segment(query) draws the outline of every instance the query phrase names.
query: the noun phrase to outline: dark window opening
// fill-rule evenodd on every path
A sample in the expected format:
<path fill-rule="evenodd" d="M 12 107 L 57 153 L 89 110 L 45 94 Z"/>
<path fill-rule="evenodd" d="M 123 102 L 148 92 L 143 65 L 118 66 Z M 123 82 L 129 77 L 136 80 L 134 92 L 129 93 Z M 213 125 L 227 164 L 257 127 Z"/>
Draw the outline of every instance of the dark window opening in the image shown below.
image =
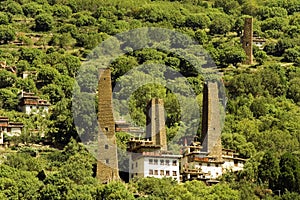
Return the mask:
<path fill-rule="evenodd" d="M 108 149 L 109 148 L 107 144 L 105 145 L 105 149 Z"/>
<path fill-rule="evenodd" d="M 106 159 L 106 164 L 109 164 L 109 159 Z"/>
<path fill-rule="evenodd" d="M 108 127 L 105 127 L 105 131 L 108 131 L 109 130 Z"/>

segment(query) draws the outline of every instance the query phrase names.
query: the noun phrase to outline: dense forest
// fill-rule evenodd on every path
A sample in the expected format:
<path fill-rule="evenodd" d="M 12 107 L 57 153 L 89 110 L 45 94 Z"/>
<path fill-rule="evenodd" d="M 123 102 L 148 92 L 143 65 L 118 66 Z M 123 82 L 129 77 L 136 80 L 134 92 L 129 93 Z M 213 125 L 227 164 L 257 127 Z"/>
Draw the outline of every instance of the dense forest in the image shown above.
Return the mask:
<path fill-rule="evenodd" d="M 6 66 L 16 68 L 15 72 L 0 68 L 0 116 L 8 116 L 11 121 L 23 122 L 24 126 L 21 137 L 5 138 L 15 144 L 21 143 L 26 145 L 11 147 L 0 152 L 0 199 L 134 199 L 136 195 L 141 199 L 300 199 L 300 27 L 300 0 L 136 0 L 84 0 L 22 0 L 12 1 L 0 1 L 0 59 Z M 170 29 L 186 35 L 201 44 L 213 59 L 222 75 L 227 101 L 225 121 L 222 136 L 223 147 L 235 150 L 242 157 L 248 159 L 244 170 L 234 174 L 228 173 L 221 178 L 219 184 L 208 187 L 204 183 L 195 181 L 179 184 L 169 179 L 142 178 L 129 183 L 115 182 L 104 185 L 99 184 L 95 177 L 95 159 L 85 148 L 80 141 L 91 139 L 92 130 L 77 132 L 72 115 L 81 114 L 72 112 L 72 95 L 78 91 L 92 93 L 96 92 L 89 81 L 91 77 L 77 77 L 82 64 L 93 53 L 93 49 L 111 36 L 141 27 L 154 27 Z M 146 64 L 158 74 L 160 70 L 155 68 L 159 63 L 168 66 L 184 76 L 193 89 L 197 103 L 201 108 L 204 77 L 193 69 L 188 61 L 170 52 L 152 48 L 144 48 L 129 52 L 119 57 L 110 64 L 113 86 L 127 72 L 140 65 Z M 163 98 L 165 103 L 167 134 L 169 140 L 188 132 L 198 132 L 190 128 L 196 121 L 181 122 L 180 104 L 170 89 L 157 84 L 147 84 L 134 92 L 129 101 L 130 113 L 131 123 L 140 126 L 145 126 L 146 120 L 144 112 L 147 102 L 154 97 Z M 267 39 L 263 48 L 255 47 L 253 51 L 255 62 L 252 66 L 242 64 L 246 57 L 241 45 L 240 38 L 246 17 L 254 17 L 254 36 Z M 51 103 L 50 112 L 46 115 L 26 114 L 19 111 L 17 94 L 22 91 L 32 92 Z M 117 136 L 119 148 L 125 150 L 130 135 L 121 131 Z M 87 99 L 78 104 L 96 106 L 97 100 L 81 93 Z M 189 113 L 194 113 L 193 107 L 189 107 L 189 99 L 184 99 Z M 23 73 L 28 71 L 32 74 L 26 78 L 21 77 Z M 47 142 L 47 146 L 30 145 Z M 88 116 L 82 122 L 93 122 Z M 122 112 L 122 107 L 115 107 L 118 112 Z M 169 38 L 181 42 L 181 38 Z M 178 79 L 179 84 L 185 85 L 182 80 Z"/>

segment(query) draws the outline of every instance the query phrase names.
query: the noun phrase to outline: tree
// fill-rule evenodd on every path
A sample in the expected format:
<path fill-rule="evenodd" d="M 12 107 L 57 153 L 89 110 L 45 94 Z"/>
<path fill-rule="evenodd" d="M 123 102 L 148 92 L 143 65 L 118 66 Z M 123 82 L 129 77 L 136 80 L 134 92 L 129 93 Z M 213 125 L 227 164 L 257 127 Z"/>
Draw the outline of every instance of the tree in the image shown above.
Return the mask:
<path fill-rule="evenodd" d="M 58 86 L 54 84 L 49 84 L 41 88 L 42 93 L 45 95 L 47 95 L 50 100 L 50 103 L 54 105 L 58 102 L 63 98 L 65 97 L 65 96 L 61 88 Z"/>
<path fill-rule="evenodd" d="M 295 103 L 299 103 L 300 101 L 300 77 L 296 77 L 294 78 L 289 81 L 289 85 L 287 93 L 287 97 L 294 100 Z"/>
<path fill-rule="evenodd" d="M 54 21 L 52 16 L 48 14 L 41 14 L 35 17 L 35 30 L 38 31 L 50 31 L 52 29 Z"/>
<path fill-rule="evenodd" d="M 254 54 L 255 60 L 260 64 L 258 65 L 262 65 L 266 59 L 267 57 L 267 55 L 265 51 L 259 50 L 257 51 L 255 51 Z"/>
<path fill-rule="evenodd" d="M 114 200 L 133 200 L 135 199 L 132 192 L 128 189 L 124 183 L 118 182 L 112 182 L 106 185 L 105 185 L 101 193 L 101 199 Z"/>
<path fill-rule="evenodd" d="M 199 44 L 203 45 L 204 44 L 208 41 L 208 37 L 205 30 L 196 30 L 195 33 L 195 38 L 199 43 Z"/>
<path fill-rule="evenodd" d="M 55 16 L 65 18 L 69 18 L 69 17 L 72 13 L 72 11 L 70 7 L 63 5 L 57 5 L 57 4 L 52 7 L 54 8 L 53 15 Z"/>
<path fill-rule="evenodd" d="M 11 110 L 15 110 L 17 109 L 18 101 L 17 95 L 9 89 L 3 88 L 1 89 L 0 90 L 0 107 L 4 109 Z"/>
<path fill-rule="evenodd" d="M 17 78 L 16 75 L 8 71 L 2 69 L 1 71 L 0 69 L 0 88 L 4 88 L 11 87 L 13 86 Z"/>
<path fill-rule="evenodd" d="M 39 4 L 35 2 L 30 2 L 32 3 L 23 4 L 22 7 L 23 11 L 25 16 L 30 17 L 34 17 L 39 14 L 43 12 L 44 12 L 42 5 Z"/>
<path fill-rule="evenodd" d="M 195 30 L 195 31 L 199 29 L 203 29 L 207 28 L 210 23 L 210 20 L 208 16 L 204 14 L 193 14 L 188 16 L 185 22 L 185 26 L 189 27 Z"/>
<path fill-rule="evenodd" d="M 214 4 L 214 7 L 222 7 L 225 13 L 228 14 L 233 14 L 237 13 L 237 14 L 241 12 L 241 9 L 239 3 L 235 0 L 228 0 L 230 1 L 224 0 L 216 0 Z"/>
<path fill-rule="evenodd" d="M 44 85 L 46 85 L 54 82 L 54 80 L 58 78 L 60 75 L 58 71 L 54 68 L 49 66 L 43 66 L 39 71 L 37 76 L 37 80 L 41 81 Z"/>
<path fill-rule="evenodd" d="M 7 24 L 9 23 L 9 19 L 7 14 L 3 12 L 0 12 L 0 24 L 8 25 Z"/>
<path fill-rule="evenodd" d="M 214 35 L 215 34 L 225 34 L 231 30 L 231 21 L 228 15 L 222 14 L 217 14 L 212 18 L 211 23 L 209 27 L 210 30 L 210 34 Z"/>
<path fill-rule="evenodd" d="M 219 60 L 220 64 L 224 67 L 229 65 L 230 64 L 234 65 L 235 66 L 239 63 L 243 62 L 246 58 L 246 55 L 244 51 L 241 47 L 235 46 L 223 45 L 218 49 L 219 53 Z"/>
<path fill-rule="evenodd" d="M 280 173 L 278 181 L 278 185 L 277 187 L 284 191 L 285 189 L 291 192 L 300 192 L 300 168 L 299 161 L 295 156 L 288 152 L 284 154 L 283 154 L 280 159 Z"/>
<path fill-rule="evenodd" d="M 280 172 L 279 162 L 276 157 L 275 159 L 274 153 L 267 151 L 264 155 L 258 167 L 258 177 L 262 182 L 267 184 L 270 189 L 274 189 L 277 183 Z"/>
<path fill-rule="evenodd" d="M 7 42 L 12 41 L 14 40 L 16 35 L 15 31 L 14 27 L 13 29 L 10 25 L 0 25 L 0 42 L 3 43 L 9 43 Z"/>
<path fill-rule="evenodd" d="M 18 3 L 13 1 L 11 2 L 7 5 L 7 8 L 6 8 L 8 12 L 14 15 L 19 14 L 23 14 L 23 11 L 21 5 Z"/>
<path fill-rule="evenodd" d="M 300 56 L 300 49 L 299 47 L 297 48 L 290 48 L 285 50 L 283 55 L 284 59 L 284 61 L 289 62 L 296 62 L 297 60 Z"/>

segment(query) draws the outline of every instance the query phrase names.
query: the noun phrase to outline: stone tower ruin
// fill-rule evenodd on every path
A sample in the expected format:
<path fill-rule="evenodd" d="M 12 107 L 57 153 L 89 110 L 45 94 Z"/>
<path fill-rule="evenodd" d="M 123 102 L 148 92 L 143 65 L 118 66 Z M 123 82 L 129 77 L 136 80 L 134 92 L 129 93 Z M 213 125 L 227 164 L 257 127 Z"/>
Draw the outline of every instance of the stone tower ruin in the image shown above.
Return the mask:
<path fill-rule="evenodd" d="M 147 107 L 147 111 L 148 111 L 146 119 L 146 138 L 151 138 L 152 141 L 154 145 L 159 145 L 161 146 L 161 150 L 166 151 L 167 151 L 167 140 L 166 136 L 165 119 L 164 108 L 164 104 L 162 99 L 153 98 L 148 104 Z"/>
<path fill-rule="evenodd" d="M 253 18 L 245 18 L 244 27 L 244 29 L 242 41 L 242 46 L 246 54 L 246 57 L 245 64 L 253 64 L 253 29 Z"/>
<path fill-rule="evenodd" d="M 112 99 L 111 73 L 109 69 L 99 69 L 98 96 L 98 120 L 100 128 L 99 130 L 98 141 L 99 146 L 98 151 L 97 173 L 97 177 L 102 183 L 106 183 L 115 180 L 119 180 L 118 170 L 117 147 L 115 135 L 115 125 L 113 116 Z"/>
<path fill-rule="evenodd" d="M 222 156 L 221 133 L 221 116 L 219 98 L 219 91 L 217 82 L 208 82 L 204 84 L 203 99 L 202 122 L 202 127 L 201 136 L 200 140 L 202 144 L 202 151 L 207 152 L 209 156 L 216 157 L 220 161 Z"/>

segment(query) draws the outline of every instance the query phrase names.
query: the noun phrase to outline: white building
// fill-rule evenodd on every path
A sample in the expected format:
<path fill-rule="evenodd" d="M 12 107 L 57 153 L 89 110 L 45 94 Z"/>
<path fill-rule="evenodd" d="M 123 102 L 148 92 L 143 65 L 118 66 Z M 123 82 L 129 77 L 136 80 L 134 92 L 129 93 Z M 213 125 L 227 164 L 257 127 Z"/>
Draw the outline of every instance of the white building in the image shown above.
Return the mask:
<path fill-rule="evenodd" d="M 259 37 L 253 37 L 253 44 L 257 46 L 259 49 L 263 49 L 264 45 L 266 42 L 267 41 L 263 38 Z"/>
<path fill-rule="evenodd" d="M 5 135 L 7 137 L 20 136 L 22 132 L 23 124 L 24 123 L 18 122 L 9 122 L 9 119 L 6 117 L 0 117 L 0 144 L 3 144 L 5 139 Z"/>
<path fill-rule="evenodd" d="M 27 114 L 36 113 L 48 113 L 50 104 L 47 100 L 40 99 L 39 97 L 34 95 L 34 93 L 26 93 L 22 91 L 22 92 L 18 94 L 19 102 L 19 110 Z"/>
<path fill-rule="evenodd" d="M 153 177 L 158 178 L 169 177 L 179 182 L 180 181 L 179 160 L 181 156 L 182 155 L 176 155 L 166 154 L 159 152 L 143 152 L 141 153 L 134 153 L 129 162 L 129 170 L 130 178 L 128 179 L 132 179 L 136 177 Z"/>
<path fill-rule="evenodd" d="M 221 176 L 225 173 L 230 171 L 233 172 L 238 171 L 243 169 L 246 160 L 238 157 L 238 154 L 233 151 L 234 150 L 224 149 L 222 151 L 222 157 L 223 158 L 219 159 L 213 156 L 209 156 L 206 152 L 201 152 L 202 146 L 198 143 L 194 142 L 192 146 L 187 146 L 184 148 L 183 157 L 181 161 L 181 172 L 183 181 L 192 180 L 201 180 L 207 183 L 212 182 L 219 182 L 215 180 Z"/>

